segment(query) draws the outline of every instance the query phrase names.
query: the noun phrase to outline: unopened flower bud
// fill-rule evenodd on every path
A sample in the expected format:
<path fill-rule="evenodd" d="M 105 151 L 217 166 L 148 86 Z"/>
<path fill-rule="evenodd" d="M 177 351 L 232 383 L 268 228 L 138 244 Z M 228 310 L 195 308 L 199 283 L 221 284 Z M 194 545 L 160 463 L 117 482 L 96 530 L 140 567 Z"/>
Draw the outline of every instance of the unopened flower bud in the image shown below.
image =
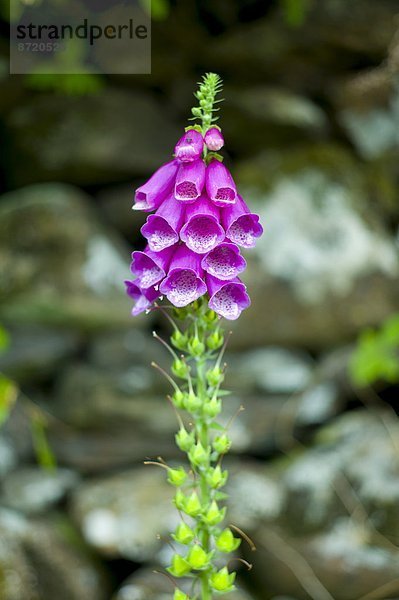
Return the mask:
<path fill-rule="evenodd" d="M 202 510 L 202 507 L 200 501 L 196 492 L 192 492 L 191 497 L 187 498 L 185 503 L 184 512 L 190 516 L 194 517 L 198 515 Z"/>
<path fill-rule="evenodd" d="M 194 356 L 199 356 L 204 353 L 205 348 L 204 343 L 199 340 L 197 336 L 193 336 L 188 342 L 188 351 Z"/>
<path fill-rule="evenodd" d="M 211 369 L 207 371 L 206 375 L 207 381 L 210 386 L 215 387 L 220 384 L 223 380 L 224 376 L 221 370 L 218 366 L 216 366 Z"/>
<path fill-rule="evenodd" d="M 193 445 L 188 453 L 189 460 L 193 465 L 198 467 L 207 465 L 209 460 L 210 449 L 205 450 L 200 441 L 199 441 L 194 445 Z"/>
<path fill-rule="evenodd" d="M 224 139 L 222 134 L 219 128 L 215 127 L 211 127 L 206 133 L 204 137 L 205 144 L 209 150 L 214 151 L 218 151 L 223 147 L 224 143 Z"/>
<path fill-rule="evenodd" d="M 215 525 L 221 522 L 225 517 L 226 507 L 219 509 L 216 501 L 212 501 L 211 505 L 206 513 L 203 517 L 204 521 L 209 525 Z"/>
<path fill-rule="evenodd" d="M 173 395 L 172 397 L 172 401 L 175 407 L 178 408 L 183 408 L 184 406 L 184 402 L 185 394 L 180 390 L 176 390 Z"/>
<path fill-rule="evenodd" d="M 171 341 L 176 348 L 182 351 L 186 349 L 187 343 L 187 336 L 179 331 L 178 329 L 175 329 L 171 337 Z"/>
<path fill-rule="evenodd" d="M 197 117 L 201 117 L 202 115 L 201 109 L 197 107 L 193 107 L 191 110 L 193 116 Z"/>
<path fill-rule="evenodd" d="M 174 503 L 177 509 L 181 511 L 185 510 L 186 501 L 187 499 L 183 492 L 179 489 L 176 492 L 174 499 Z"/>
<path fill-rule="evenodd" d="M 171 369 L 174 375 L 182 379 L 186 379 L 188 375 L 189 371 L 189 367 L 184 360 L 178 359 L 176 359 L 173 363 Z"/>
<path fill-rule="evenodd" d="M 216 350 L 220 348 L 223 345 L 224 339 L 223 335 L 217 330 L 210 335 L 208 337 L 206 341 L 208 348 L 212 350 Z"/>
<path fill-rule="evenodd" d="M 205 321 L 205 322 L 210 324 L 213 323 L 218 320 L 218 316 L 216 312 L 212 310 L 207 310 L 203 317 L 203 318 Z"/>
<path fill-rule="evenodd" d="M 213 443 L 213 447 L 216 452 L 220 454 L 224 454 L 227 453 L 230 448 L 231 444 L 231 440 L 230 439 L 226 434 L 221 434 L 223 435 L 215 437 Z"/>
<path fill-rule="evenodd" d="M 195 538 L 195 534 L 193 530 L 189 526 L 184 523 L 180 523 L 172 536 L 175 541 L 181 544 L 186 545 L 190 544 Z"/>
<path fill-rule="evenodd" d="M 186 558 L 186 559 L 192 568 L 197 570 L 205 568 L 209 563 L 212 553 L 205 552 L 203 548 L 199 544 L 195 544 L 190 550 Z"/>
<path fill-rule="evenodd" d="M 221 400 L 219 398 L 218 400 L 216 396 L 213 396 L 212 399 L 203 406 L 203 411 L 206 416 L 213 418 L 217 416 L 221 412 L 222 408 Z"/>
<path fill-rule="evenodd" d="M 189 434 L 184 427 L 181 427 L 178 433 L 176 434 L 175 438 L 177 446 L 184 452 L 188 452 L 195 443 L 195 434 L 192 430 Z"/>
<path fill-rule="evenodd" d="M 195 412 L 201 407 L 202 403 L 201 399 L 192 392 L 189 392 L 189 393 L 185 395 L 183 406 L 189 412 L 193 413 Z"/>
<path fill-rule="evenodd" d="M 215 489 L 222 487 L 226 484 L 228 476 L 228 470 L 222 471 L 220 465 L 219 465 L 209 470 L 206 477 L 208 485 Z"/>
<path fill-rule="evenodd" d="M 235 572 L 229 573 L 227 567 L 223 567 L 222 569 L 212 574 L 210 578 L 210 583 L 213 589 L 217 591 L 224 592 L 229 592 L 234 590 L 234 583 L 236 574 Z"/>
<path fill-rule="evenodd" d="M 218 550 L 222 552 L 229 553 L 235 551 L 239 546 L 241 542 L 241 539 L 235 538 L 232 532 L 229 528 L 225 528 L 221 533 L 216 539 L 216 546 Z"/>
<path fill-rule="evenodd" d="M 183 557 L 178 554 L 174 554 L 171 566 L 167 568 L 167 571 L 175 577 L 183 577 L 188 574 L 191 570 L 191 566 Z"/>
<path fill-rule="evenodd" d="M 181 486 L 186 480 L 187 478 L 187 474 L 182 466 L 177 469 L 171 469 L 171 467 L 168 471 L 168 478 L 167 476 L 168 482 L 177 487 Z"/>

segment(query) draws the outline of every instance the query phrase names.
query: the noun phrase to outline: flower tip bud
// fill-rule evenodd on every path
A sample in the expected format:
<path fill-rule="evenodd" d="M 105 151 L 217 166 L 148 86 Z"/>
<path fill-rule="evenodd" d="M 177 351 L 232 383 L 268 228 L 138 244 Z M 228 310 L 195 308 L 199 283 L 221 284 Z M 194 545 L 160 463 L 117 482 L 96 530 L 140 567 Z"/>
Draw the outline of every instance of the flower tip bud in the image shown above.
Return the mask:
<path fill-rule="evenodd" d="M 214 127 L 209 128 L 204 137 L 204 140 L 207 147 L 210 151 L 219 151 L 224 145 L 224 139 L 222 134 L 219 128 L 214 126 Z"/>

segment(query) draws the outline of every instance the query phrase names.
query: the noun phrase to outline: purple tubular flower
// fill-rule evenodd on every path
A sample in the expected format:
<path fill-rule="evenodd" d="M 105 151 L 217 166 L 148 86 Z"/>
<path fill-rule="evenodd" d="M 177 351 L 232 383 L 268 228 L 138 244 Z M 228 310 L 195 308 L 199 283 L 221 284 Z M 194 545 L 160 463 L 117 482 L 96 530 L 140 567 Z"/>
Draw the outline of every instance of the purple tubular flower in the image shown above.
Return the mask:
<path fill-rule="evenodd" d="M 205 133 L 204 140 L 207 147 L 211 151 L 219 151 L 224 145 L 224 139 L 222 134 L 220 130 L 216 127 L 212 127 Z"/>
<path fill-rule="evenodd" d="M 162 282 L 160 286 L 160 292 L 166 295 L 170 302 L 177 307 L 182 307 L 187 305 L 194 301 L 207 292 L 207 288 L 203 278 L 203 272 L 200 265 L 201 257 L 190 250 L 182 244 L 177 250 L 172 259 L 169 272 L 167 276 Z"/>
<path fill-rule="evenodd" d="M 185 207 L 183 203 L 175 199 L 171 194 L 161 205 L 155 214 L 148 216 L 146 223 L 142 226 L 141 231 L 142 235 L 147 239 L 150 250 L 157 252 L 161 251 L 175 244 L 179 239 L 179 234 L 183 223 Z"/>
<path fill-rule="evenodd" d="M 136 302 L 132 310 L 132 315 L 136 316 L 141 313 L 148 309 L 155 300 L 160 296 L 160 292 L 153 287 L 146 289 L 142 289 L 137 285 L 136 281 L 132 281 L 126 280 L 125 282 L 127 294 Z"/>
<path fill-rule="evenodd" d="M 228 242 L 224 242 L 212 250 L 202 259 L 201 266 L 207 273 L 221 280 L 231 280 L 233 279 L 246 268 L 246 261 L 240 254 L 239 249 L 236 245 Z"/>
<path fill-rule="evenodd" d="M 137 282 L 142 289 L 147 289 L 159 283 L 164 278 L 175 248 L 171 247 L 159 252 L 154 252 L 146 248 L 144 252 L 140 251 L 136 251 L 132 253 L 131 271 L 137 278 Z"/>
<path fill-rule="evenodd" d="M 188 248 L 199 254 L 205 254 L 217 246 L 225 237 L 225 233 L 220 223 L 220 217 L 219 210 L 204 196 L 203 196 L 194 204 L 188 205 L 186 209 L 186 222 L 180 232 L 180 237 L 186 244 Z"/>
<path fill-rule="evenodd" d="M 209 197 L 217 206 L 227 206 L 235 203 L 237 194 L 236 186 L 232 177 L 228 169 L 217 159 L 213 159 L 208 166 L 206 172 L 206 189 Z"/>
<path fill-rule="evenodd" d="M 251 212 L 246 204 L 239 194 L 234 205 L 223 210 L 222 220 L 226 233 L 226 237 L 236 244 L 245 248 L 255 247 L 256 239 L 263 234 L 263 228 L 259 221 L 259 216 Z"/>
<path fill-rule="evenodd" d="M 223 281 L 216 278 L 211 275 L 207 274 L 206 279 L 208 292 L 210 296 L 209 304 L 209 308 L 213 310 L 221 316 L 229 320 L 234 320 L 239 317 L 243 309 L 247 308 L 250 304 L 250 299 L 247 293 L 245 285 L 237 278 L 232 281 Z"/>
<path fill-rule="evenodd" d="M 204 145 L 204 141 L 201 133 L 193 129 L 186 132 L 178 142 L 175 147 L 174 156 L 182 162 L 192 162 L 200 158 L 202 154 Z"/>
<path fill-rule="evenodd" d="M 175 187 L 175 196 L 178 200 L 186 202 L 193 202 L 201 195 L 205 182 L 205 175 L 206 169 L 205 164 L 202 159 L 200 159 L 193 162 L 181 164 L 177 173 Z"/>
<path fill-rule="evenodd" d="M 132 208 L 135 210 L 151 211 L 158 208 L 162 202 L 172 189 L 176 176 L 179 164 L 177 160 L 174 160 L 163 165 L 149 178 L 147 182 L 138 188 L 135 193 L 135 203 Z"/>

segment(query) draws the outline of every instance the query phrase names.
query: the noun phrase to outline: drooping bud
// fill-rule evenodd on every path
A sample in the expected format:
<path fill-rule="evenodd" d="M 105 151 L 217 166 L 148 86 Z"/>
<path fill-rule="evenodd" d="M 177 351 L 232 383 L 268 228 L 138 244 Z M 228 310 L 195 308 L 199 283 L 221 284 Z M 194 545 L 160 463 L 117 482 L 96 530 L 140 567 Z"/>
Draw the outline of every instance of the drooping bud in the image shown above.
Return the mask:
<path fill-rule="evenodd" d="M 221 400 L 219 399 L 215 396 L 213 396 L 212 399 L 204 404 L 203 409 L 204 415 L 205 415 L 211 418 L 215 418 L 221 412 L 222 408 Z"/>
<path fill-rule="evenodd" d="M 172 538 L 177 542 L 181 544 L 186 545 L 190 544 L 195 538 L 195 534 L 193 530 L 186 524 L 182 521 L 177 527 L 174 534 L 172 534 Z"/>
<path fill-rule="evenodd" d="M 194 517 L 201 513 L 202 509 L 202 507 L 200 501 L 196 492 L 192 492 L 191 496 L 188 498 L 186 500 L 184 509 L 183 509 L 185 513 L 192 517 Z"/>
<path fill-rule="evenodd" d="M 187 561 L 193 569 L 199 570 L 204 568 L 208 566 L 211 557 L 213 553 L 209 553 L 205 552 L 203 548 L 199 545 L 195 544 L 190 550 L 186 558 Z"/>
<path fill-rule="evenodd" d="M 188 433 L 182 426 L 177 434 L 176 434 L 175 438 L 177 446 L 184 452 L 188 452 L 195 443 L 195 435 L 194 431 Z"/>
<path fill-rule="evenodd" d="M 223 435 L 217 436 L 215 438 L 212 445 L 215 451 L 220 454 L 226 454 L 230 448 L 231 446 L 231 441 L 229 437 L 225 434 L 221 434 Z"/>
<path fill-rule="evenodd" d="M 191 570 L 191 566 L 183 557 L 178 554 L 174 554 L 172 560 L 171 566 L 167 568 L 167 571 L 175 577 L 183 577 L 188 574 Z"/>
<path fill-rule="evenodd" d="M 168 478 L 167 476 L 168 482 L 177 487 L 181 486 L 185 482 L 187 478 L 187 474 L 182 466 L 177 469 L 172 469 L 171 467 L 168 471 Z"/>
<path fill-rule="evenodd" d="M 221 130 L 217 127 L 212 127 L 205 133 L 204 140 L 207 147 L 210 151 L 219 151 L 224 145 L 224 139 Z"/>
<path fill-rule="evenodd" d="M 213 589 L 217 591 L 226 593 L 234 590 L 234 583 L 236 575 L 236 572 L 229 573 L 227 567 L 223 567 L 222 569 L 212 574 L 210 578 L 210 583 Z"/>
<path fill-rule="evenodd" d="M 229 553 L 234 551 L 238 548 L 241 543 L 241 539 L 235 538 L 232 532 L 229 528 L 225 528 L 222 532 L 216 539 L 216 546 L 218 550 L 225 553 Z"/>
<path fill-rule="evenodd" d="M 226 506 L 219 510 L 219 508 L 215 500 L 213 500 L 207 512 L 203 516 L 203 520 L 209 525 L 215 525 L 221 522 L 225 518 L 226 510 Z"/>
<path fill-rule="evenodd" d="M 205 449 L 199 440 L 195 445 L 193 445 L 188 453 L 189 460 L 193 465 L 197 467 L 206 466 L 209 461 L 210 449 Z"/>
<path fill-rule="evenodd" d="M 222 487 L 226 484 L 228 476 L 228 470 L 222 471 L 220 465 L 217 466 L 209 470 L 206 476 L 207 482 L 212 488 L 216 489 Z"/>

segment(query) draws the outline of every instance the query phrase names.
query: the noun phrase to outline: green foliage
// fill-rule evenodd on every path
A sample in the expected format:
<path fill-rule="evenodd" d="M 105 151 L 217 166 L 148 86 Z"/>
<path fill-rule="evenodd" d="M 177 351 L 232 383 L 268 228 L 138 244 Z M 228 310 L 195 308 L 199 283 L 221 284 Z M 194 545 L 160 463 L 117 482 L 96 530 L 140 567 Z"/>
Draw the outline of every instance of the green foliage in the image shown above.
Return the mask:
<path fill-rule="evenodd" d="M 288 25 L 293 27 L 297 27 L 301 26 L 304 22 L 306 18 L 308 12 L 311 6 L 312 0 L 280 0 L 283 10 L 285 19 Z"/>
<path fill-rule="evenodd" d="M 369 329 L 365 330 L 360 336 L 356 349 L 353 354 L 350 364 L 350 375 L 354 384 L 360 387 L 370 385 L 378 381 L 385 381 L 389 383 L 395 383 L 399 382 L 399 315 L 395 315 L 387 320 L 379 330 Z"/>

